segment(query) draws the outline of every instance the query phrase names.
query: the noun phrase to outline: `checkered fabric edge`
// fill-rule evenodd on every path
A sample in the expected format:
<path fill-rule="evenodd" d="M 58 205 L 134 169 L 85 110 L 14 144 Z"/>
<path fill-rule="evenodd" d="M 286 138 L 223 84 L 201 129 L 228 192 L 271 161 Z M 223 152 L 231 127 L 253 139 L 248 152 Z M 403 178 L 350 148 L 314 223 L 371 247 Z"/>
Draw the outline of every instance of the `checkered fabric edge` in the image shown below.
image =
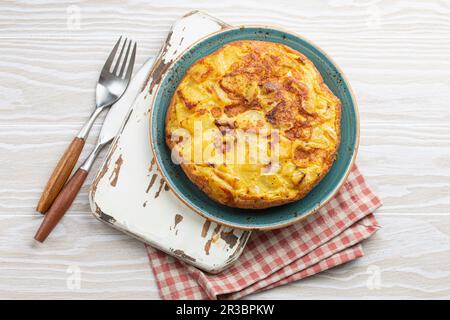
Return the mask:
<path fill-rule="evenodd" d="M 381 201 L 370 189 L 356 166 L 354 166 L 347 180 L 335 196 L 318 212 L 287 228 L 264 232 L 255 232 L 247 245 L 246 249 L 236 263 L 228 269 L 217 275 L 211 275 L 148 246 L 148 254 L 162 299 L 237 299 L 252 293 L 261 291 L 298 280 L 362 256 L 362 248 L 358 243 L 370 236 L 379 228 L 378 224 L 372 213 L 381 205 Z"/>

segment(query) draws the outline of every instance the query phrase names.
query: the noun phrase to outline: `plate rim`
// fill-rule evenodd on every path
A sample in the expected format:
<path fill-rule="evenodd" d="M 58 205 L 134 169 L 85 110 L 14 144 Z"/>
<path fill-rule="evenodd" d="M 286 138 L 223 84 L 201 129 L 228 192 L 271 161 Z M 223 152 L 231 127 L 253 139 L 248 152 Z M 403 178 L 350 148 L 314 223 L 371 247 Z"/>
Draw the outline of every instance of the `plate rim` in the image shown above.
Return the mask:
<path fill-rule="evenodd" d="M 245 230 L 273 230 L 286 227 L 305 219 L 318 211 L 330 201 L 336 194 L 346 181 L 354 165 L 359 150 L 360 138 L 360 120 L 359 107 L 354 92 L 346 75 L 336 62 L 319 46 L 307 38 L 297 33 L 278 26 L 271 25 L 247 24 L 243 24 L 223 29 L 207 35 L 199 39 L 186 48 L 172 61 L 170 67 L 163 76 L 164 79 L 167 74 L 184 55 L 188 51 L 201 42 L 209 38 L 225 32 L 250 28 L 256 28 L 269 29 L 286 33 L 301 39 L 309 44 L 322 53 L 333 65 L 337 70 L 344 81 L 348 89 L 354 109 L 356 122 L 356 130 L 355 145 L 351 159 L 346 171 L 339 182 L 327 198 L 313 209 L 303 215 L 291 219 L 285 222 L 268 225 L 256 225 L 252 226 L 232 223 L 221 220 L 206 214 L 189 203 L 180 195 L 178 191 L 174 189 L 170 180 L 161 168 L 157 154 L 157 150 L 153 142 L 152 124 L 153 122 L 153 112 L 156 98 L 164 80 L 161 80 L 158 84 L 150 103 L 151 108 L 149 118 L 149 135 L 150 145 L 155 161 L 157 169 L 168 185 L 170 190 L 178 199 L 192 210 L 204 218 L 225 226 Z"/>

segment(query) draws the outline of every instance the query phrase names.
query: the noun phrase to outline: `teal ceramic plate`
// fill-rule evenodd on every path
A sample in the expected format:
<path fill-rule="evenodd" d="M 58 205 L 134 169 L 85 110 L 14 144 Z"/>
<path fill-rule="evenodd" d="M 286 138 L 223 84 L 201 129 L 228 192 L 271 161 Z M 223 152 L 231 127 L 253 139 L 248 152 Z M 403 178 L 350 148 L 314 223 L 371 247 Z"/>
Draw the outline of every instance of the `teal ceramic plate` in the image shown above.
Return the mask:
<path fill-rule="evenodd" d="M 287 226 L 318 210 L 322 206 L 331 199 L 346 179 L 356 156 L 359 139 L 359 120 L 357 108 L 350 86 L 339 68 L 323 51 L 300 36 L 274 28 L 246 26 L 224 30 L 206 37 L 189 48 L 176 60 L 161 82 L 154 99 L 150 118 L 151 123 L 150 132 L 152 148 L 156 158 L 156 163 L 171 189 L 184 203 L 203 216 L 219 223 L 237 228 L 250 229 L 273 229 Z M 306 55 L 315 65 L 321 74 L 325 82 L 335 95 L 339 97 L 342 103 L 341 120 L 341 141 L 337 158 L 329 172 L 319 184 L 304 198 L 293 203 L 261 210 L 241 209 L 233 208 L 219 204 L 211 199 L 189 180 L 179 165 L 174 164 L 171 159 L 171 153 L 165 142 L 165 117 L 173 94 L 188 68 L 197 60 L 215 51 L 224 45 L 237 40 L 260 40 L 284 44 Z"/>

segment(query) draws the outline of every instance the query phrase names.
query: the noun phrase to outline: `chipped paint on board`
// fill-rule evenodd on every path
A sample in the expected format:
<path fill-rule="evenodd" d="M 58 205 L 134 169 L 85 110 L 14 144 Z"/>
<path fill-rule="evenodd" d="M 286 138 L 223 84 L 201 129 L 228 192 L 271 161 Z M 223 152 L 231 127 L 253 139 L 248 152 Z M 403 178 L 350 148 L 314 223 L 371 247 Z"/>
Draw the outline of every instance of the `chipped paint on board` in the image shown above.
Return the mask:
<path fill-rule="evenodd" d="M 115 162 L 114 168 L 109 178 L 110 180 L 110 185 L 114 187 L 116 186 L 118 180 L 121 167 L 123 163 L 123 160 L 122 155 L 121 153 Z"/>
<path fill-rule="evenodd" d="M 164 192 L 170 189 L 158 172 L 150 149 L 149 136 L 149 110 L 158 85 L 173 62 L 186 48 L 200 38 L 228 27 L 225 23 L 200 12 L 191 12 L 175 23 L 154 64 L 143 65 L 149 70 L 146 82 L 141 85 L 142 91 L 132 104 L 132 108 L 117 137 L 113 142 L 105 159 L 92 185 L 89 196 L 94 216 L 109 225 L 184 261 L 208 272 L 217 273 L 229 266 L 240 256 L 251 232 L 223 227 L 200 216 L 184 205 L 170 192 Z M 118 160 L 122 154 L 124 159 Z M 184 236 L 177 236 L 178 232 Z M 178 213 L 183 218 L 177 217 Z M 114 181 L 115 186 L 110 185 Z"/>
<path fill-rule="evenodd" d="M 173 253 L 177 256 L 183 259 L 183 260 L 187 260 L 193 262 L 197 261 L 196 260 L 195 258 L 190 256 L 186 254 L 183 250 L 177 249 L 178 250 L 174 250 Z"/>
<path fill-rule="evenodd" d="M 213 243 L 217 241 L 220 230 L 222 227 L 221 225 L 217 224 L 209 240 L 205 243 L 204 250 L 206 255 L 209 255 L 210 253 L 211 247 Z"/>
<path fill-rule="evenodd" d="M 105 161 L 103 165 L 97 175 L 94 179 L 92 184 L 90 188 L 90 192 L 91 192 L 93 196 L 95 195 L 99 181 L 105 176 L 109 168 L 109 165 L 111 161 L 112 157 L 113 156 L 108 156 Z M 110 151 L 110 155 L 114 154 L 115 151 L 117 147 L 119 141 L 119 137 L 116 142 L 111 146 Z"/>
<path fill-rule="evenodd" d="M 149 170 L 148 168 L 149 173 L 153 171 L 153 168 L 156 162 L 156 158 L 154 157 L 153 157 L 150 163 Z"/>
<path fill-rule="evenodd" d="M 175 222 L 174 220 L 174 225 L 170 227 L 170 230 L 175 230 L 175 235 L 179 235 L 178 234 L 179 229 L 177 228 L 178 224 L 182 222 L 183 220 L 183 216 L 180 214 L 176 214 L 174 218 Z"/>
<path fill-rule="evenodd" d="M 183 218 L 183 216 L 179 214 L 176 214 L 175 217 L 175 221 L 174 228 L 176 228 L 179 223 L 182 222 Z"/>
<path fill-rule="evenodd" d="M 166 182 L 165 181 L 161 176 L 160 180 L 160 184 L 158 189 L 157 192 L 156 192 L 154 197 L 156 198 L 154 199 L 158 198 L 161 193 L 161 192 L 163 189 Z"/>
<path fill-rule="evenodd" d="M 223 231 L 220 234 L 221 239 L 226 242 L 229 246 L 231 248 L 233 248 L 236 244 L 238 242 L 238 238 L 233 232 L 233 230 L 231 230 L 227 232 Z"/>
<path fill-rule="evenodd" d="M 146 192 L 147 194 L 150 191 L 154 184 L 158 176 L 156 173 L 154 174 L 153 174 L 147 187 Z"/>
<path fill-rule="evenodd" d="M 210 227 L 211 223 L 211 221 L 209 220 L 205 220 L 204 224 L 203 224 L 201 233 L 201 237 L 204 238 L 206 237 Z"/>

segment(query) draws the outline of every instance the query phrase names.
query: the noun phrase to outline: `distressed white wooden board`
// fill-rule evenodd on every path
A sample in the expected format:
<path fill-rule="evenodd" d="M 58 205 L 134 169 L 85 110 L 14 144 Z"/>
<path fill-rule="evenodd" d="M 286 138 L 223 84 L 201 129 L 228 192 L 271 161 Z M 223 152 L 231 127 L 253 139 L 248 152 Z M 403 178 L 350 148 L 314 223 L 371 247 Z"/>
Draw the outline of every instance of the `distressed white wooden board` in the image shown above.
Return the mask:
<path fill-rule="evenodd" d="M 176 21 L 161 49 L 161 56 L 156 59 L 146 84 L 136 83 L 144 89 L 138 96 L 117 138 L 113 141 L 110 150 L 93 183 L 90 195 L 91 207 L 95 216 L 106 223 L 178 258 L 209 272 L 217 273 L 231 265 L 242 253 L 251 232 L 222 226 L 207 220 L 200 216 L 185 205 L 173 194 L 159 172 L 150 147 L 149 126 L 150 121 L 149 116 L 153 98 L 156 93 L 160 79 L 164 76 L 164 70 L 170 68 L 172 61 L 189 46 L 200 38 L 225 27 L 225 23 L 200 12 L 191 12 Z M 150 67 L 147 62 L 145 70 Z"/>
<path fill-rule="evenodd" d="M 0 2 L 0 192 L 0 298 L 158 298 L 157 289 L 141 243 L 91 218 L 86 190 L 95 175 L 89 176 L 82 193 L 56 230 L 59 237 L 47 241 L 42 251 L 27 246 L 42 218 L 33 211 L 40 193 L 58 158 L 89 114 L 93 104 L 96 78 L 113 41 L 121 34 L 132 36 L 140 42 L 136 64 L 140 65 L 150 56 L 155 56 L 173 22 L 190 10 L 201 9 L 231 24 L 270 24 L 279 25 L 306 36 L 328 52 L 346 72 L 359 102 L 361 115 L 361 147 L 357 162 L 371 185 L 382 197 L 384 205 L 377 213 L 383 227 L 375 236 L 364 243 L 365 258 L 302 281 L 249 297 L 254 298 L 403 298 L 450 298 L 450 251 L 446 245 L 450 240 L 449 180 L 450 110 L 448 104 L 450 81 L 450 1 L 300 1 L 197 1 L 177 0 L 170 3 L 148 0 L 123 2 L 83 1 L 41 1 Z M 81 289 L 68 289 L 65 281 L 72 275 L 66 272 L 70 265 L 81 266 Z M 81 29 L 69 30 L 67 10 L 72 4 L 81 9 Z M 366 285 L 375 264 L 381 272 L 381 288 L 370 290 Z M 84 154 L 90 151 L 95 140 L 90 139 Z M 378 15 L 379 24 L 369 22 Z M 396 243 L 396 251 L 388 250 Z"/>

